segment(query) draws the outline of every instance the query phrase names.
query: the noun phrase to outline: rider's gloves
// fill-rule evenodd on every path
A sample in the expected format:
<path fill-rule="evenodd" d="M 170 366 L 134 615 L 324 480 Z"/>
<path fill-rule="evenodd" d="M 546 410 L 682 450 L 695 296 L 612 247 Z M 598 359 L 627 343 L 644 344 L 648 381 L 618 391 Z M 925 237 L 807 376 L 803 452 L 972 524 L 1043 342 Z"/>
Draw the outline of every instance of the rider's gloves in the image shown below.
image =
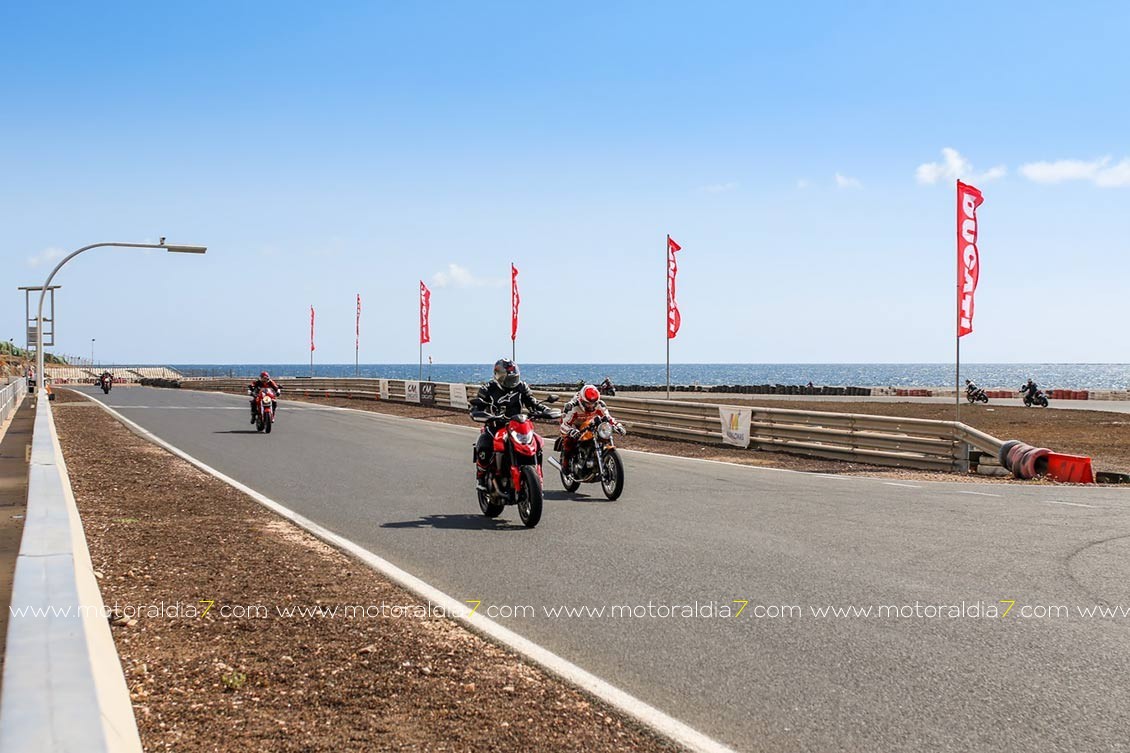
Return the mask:
<path fill-rule="evenodd" d="M 618 434 L 622 435 L 626 435 L 627 431 L 625 427 L 621 423 L 616 423 L 613 428 Z"/>
<path fill-rule="evenodd" d="M 568 433 L 569 437 L 575 439 L 580 437 L 581 433 L 579 429 L 575 427 L 570 427 Z"/>

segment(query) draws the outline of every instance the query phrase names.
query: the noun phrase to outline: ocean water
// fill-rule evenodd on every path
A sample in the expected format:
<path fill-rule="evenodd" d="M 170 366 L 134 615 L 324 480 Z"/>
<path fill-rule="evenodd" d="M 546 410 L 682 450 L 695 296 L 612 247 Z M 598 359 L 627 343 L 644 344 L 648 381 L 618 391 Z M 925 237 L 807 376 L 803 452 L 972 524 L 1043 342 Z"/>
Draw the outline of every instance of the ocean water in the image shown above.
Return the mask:
<path fill-rule="evenodd" d="M 722 384 L 804 384 L 844 386 L 942 387 L 954 384 L 953 364 L 671 364 L 671 380 L 673 384 L 717 385 Z M 971 364 L 962 365 L 962 380 L 969 378 L 986 388 L 1017 388 L 1030 377 L 1044 389 L 1130 389 L 1130 364 Z M 598 382 L 608 375 L 617 385 L 661 385 L 665 383 L 665 364 L 521 364 L 522 375 L 531 384 Z M 265 369 L 277 377 L 310 376 L 310 364 L 186 364 L 171 366 L 189 376 L 253 376 Z M 423 378 L 443 382 L 480 382 L 491 378 L 492 363 L 476 364 L 424 364 Z M 418 364 L 360 364 L 357 376 L 375 378 L 416 379 L 419 372 Z M 356 374 L 354 364 L 316 364 L 313 375 L 323 377 L 351 377 Z"/>

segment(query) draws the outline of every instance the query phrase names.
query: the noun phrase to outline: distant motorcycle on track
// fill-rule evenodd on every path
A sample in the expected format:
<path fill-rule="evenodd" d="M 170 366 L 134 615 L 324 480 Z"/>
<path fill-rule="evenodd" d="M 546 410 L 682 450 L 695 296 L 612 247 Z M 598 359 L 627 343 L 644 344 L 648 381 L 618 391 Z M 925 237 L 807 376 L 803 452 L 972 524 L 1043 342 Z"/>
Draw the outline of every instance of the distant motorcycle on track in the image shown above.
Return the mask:
<path fill-rule="evenodd" d="M 549 457 L 548 462 L 559 470 L 562 483 L 567 492 L 575 492 L 582 483 L 600 483 L 604 494 L 608 500 L 617 500 L 622 493 L 625 481 L 624 464 L 613 442 L 614 424 L 610 417 L 597 415 L 589 419 L 581 428 L 576 447 L 571 458 L 566 458 L 562 450 L 563 439 L 559 435 L 553 449 L 561 453 L 560 459 Z"/>
<path fill-rule="evenodd" d="M 258 390 L 254 394 L 255 425 L 258 432 L 271 433 L 274 425 L 277 396 L 274 390 L 267 388 Z"/>

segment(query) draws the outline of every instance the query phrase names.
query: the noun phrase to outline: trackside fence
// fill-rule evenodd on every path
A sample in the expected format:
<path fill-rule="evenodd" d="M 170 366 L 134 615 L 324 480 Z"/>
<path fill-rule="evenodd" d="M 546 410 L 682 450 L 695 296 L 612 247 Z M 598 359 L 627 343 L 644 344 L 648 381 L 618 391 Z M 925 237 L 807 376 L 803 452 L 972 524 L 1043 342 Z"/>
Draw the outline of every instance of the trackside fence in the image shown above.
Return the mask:
<path fill-rule="evenodd" d="M 983 457 L 993 465 L 1004 442 L 959 422 L 759 407 L 738 406 L 692 401 L 618 397 L 605 400 L 611 409 L 634 433 L 646 436 L 722 445 L 729 434 L 723 424 L 723 411 L 749 411 L 748 439 L 750 448 L 828 459 L 916 469 L 966 472 Z M 293 378 L 280 381 L 284 400 L 287 394 L 414 402 L 454 408 L 465 407 L 462 391 L 472 397 L 480 386 L 387 379 L 349 379 Z M 191 379 L 159 385 L 239 393 L 246 389 L 249 379 Z"/>

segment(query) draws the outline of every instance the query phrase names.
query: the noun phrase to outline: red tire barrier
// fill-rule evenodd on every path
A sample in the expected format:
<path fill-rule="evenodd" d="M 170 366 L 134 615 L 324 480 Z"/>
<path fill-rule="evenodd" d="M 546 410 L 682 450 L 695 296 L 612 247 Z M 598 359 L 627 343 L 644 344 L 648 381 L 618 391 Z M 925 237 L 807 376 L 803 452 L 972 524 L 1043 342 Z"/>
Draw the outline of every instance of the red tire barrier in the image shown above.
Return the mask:
<path fill-rule="evenodd" d="M 1025 454 L 1021 467 L 1021 477 L 1027 479 L 1035 478 L 1047 474 L 1047 462 L 1046 458 L 1051 454 L 1049 449 L 1042 448 L 1035 448 Z"/>

